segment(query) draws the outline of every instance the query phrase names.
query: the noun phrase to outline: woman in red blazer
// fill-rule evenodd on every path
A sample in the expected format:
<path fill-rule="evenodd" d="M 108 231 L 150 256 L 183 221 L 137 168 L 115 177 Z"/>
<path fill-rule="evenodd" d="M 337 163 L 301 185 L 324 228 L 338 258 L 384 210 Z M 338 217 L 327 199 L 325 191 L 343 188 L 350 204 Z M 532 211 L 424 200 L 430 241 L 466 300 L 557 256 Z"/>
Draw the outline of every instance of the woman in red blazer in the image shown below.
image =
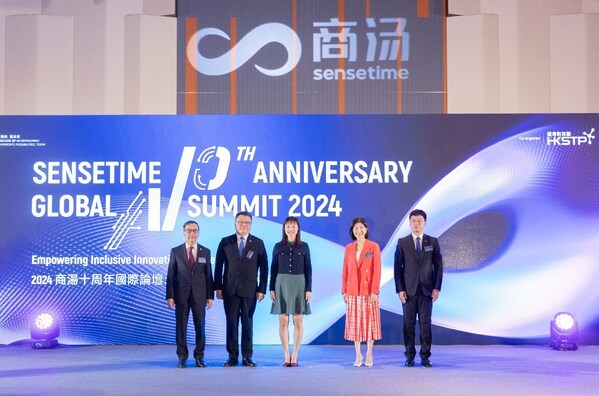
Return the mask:
<path fill-rule="evenodd" d="M 354 367 L 361 367 L 363 359 L 360 347 L 361 342 L 367 341 L 367 349 L 365 365 L 370 368 L 373 364 L 373 356 L 372 352 L 374 341 L 382 338 L 381 333 L 380 310 L 378 298 L 380 290 L 381 268 L 381 261 L 380 248 L 378 244 L 368 239 L 368 227 L 364 218 L 357 218 L 352 221 L 350 229 L 350 236 L 355 241 L 345 246 L 342 280 L 342 292 L 346 306 L 346 322 L 344 339 L 354 341 L 356 356 Z"/>

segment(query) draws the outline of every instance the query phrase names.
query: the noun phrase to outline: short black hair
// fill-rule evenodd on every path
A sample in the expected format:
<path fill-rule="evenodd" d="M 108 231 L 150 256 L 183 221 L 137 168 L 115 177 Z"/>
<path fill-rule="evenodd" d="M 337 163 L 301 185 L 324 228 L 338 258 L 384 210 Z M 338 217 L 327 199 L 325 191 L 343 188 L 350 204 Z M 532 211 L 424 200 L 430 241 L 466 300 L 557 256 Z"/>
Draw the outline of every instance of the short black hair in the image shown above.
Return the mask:
<path fill-rule="evenodd" d="M 186 226 L 190 224 L 195 224 L 198 228 L 199 231 L 199 225 L 196 221 L 192 220 L 189 220 L 183 224 L 183 230 L 185 230 Z"/>
<path fill-rule="evenodd" d="M 251 220 L 252 218 L 252 217 L 251 213 L 250 213 L 246 211 L 241 211 L 236 214 L 235 219 L 236 219 L 240 216 L 246 216 L 250 217 Z"/>
<path fill-rule="evenodd" d="M 422 216 L 426 222 L 427 218 L 427 215 L 425 211 L 420 209 L 415 209 L 410 212 L 409 219 L 416 216 Z"/>

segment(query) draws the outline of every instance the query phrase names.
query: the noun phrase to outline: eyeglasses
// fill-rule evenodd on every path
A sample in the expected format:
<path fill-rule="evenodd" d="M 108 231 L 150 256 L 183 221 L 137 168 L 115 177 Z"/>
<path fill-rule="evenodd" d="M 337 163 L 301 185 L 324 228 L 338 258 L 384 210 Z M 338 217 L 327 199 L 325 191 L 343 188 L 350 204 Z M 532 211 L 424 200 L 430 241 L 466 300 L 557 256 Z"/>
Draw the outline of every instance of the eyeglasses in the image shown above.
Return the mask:
<path fill-rule="evenodd" d="M 199 231 L 199 229 L 186 229 L 185 232 L 188 233 L 198 233 Z"/>
<path fill-rule="evenodd" d="M 237 224 L 244 225 L 249 225 L 253 222 L 249 221 L 236 221 Z"/>

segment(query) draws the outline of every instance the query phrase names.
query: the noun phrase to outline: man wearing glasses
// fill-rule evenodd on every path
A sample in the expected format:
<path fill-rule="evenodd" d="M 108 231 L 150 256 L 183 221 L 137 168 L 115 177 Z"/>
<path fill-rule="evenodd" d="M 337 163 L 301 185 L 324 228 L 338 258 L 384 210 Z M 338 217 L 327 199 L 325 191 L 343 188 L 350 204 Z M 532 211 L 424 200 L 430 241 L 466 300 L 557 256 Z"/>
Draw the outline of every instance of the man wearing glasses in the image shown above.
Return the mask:
<path fill-rule="evenodd" d="M 216 256 L 214 286 L 218 299 L 223 299 L 226 318 L 226 346 L 229 357 L 224 366 L 228 367 L 237 365 L 239 356 L 238 333 L 239 321 L 241 320 L 242 333 L 241 338 L 241 345 L 242 365 L 255 368 L 256 364 L 252 359 L 253 351 L 253 317 L 256 307 L 256 302 L 262 301 L 266 291 L 268 272 L 268 262 L 267 255 L 263 241 L 250 233 L 252 220 L 250 212 L 239 212 L 235 217 L 235 234 L 223 238 L 219 244 Z"/>
<path fill-rule="evenodd" d="M 204 361 L 205 339 L 205 318 L 206 310 L 212 307 L 214 297 L 210 250 L 198 243 L 199 231 L 198 223 L 194 221 L 187 221 L 183 226 L 183 234 L 185 238 L 185 243 L 171 249 L 166 284 L 166 301 L 169 308 L 175 307 L 176 323 L 176 334 L 177 354 L 179 359 L 178 368 L 185 368 L 188 356 L 187 337 L 187 326 L 190 310 L 192 313 L 196 337 L 196 345 L 193 354 L 197 367 L 207 367 Z"/>

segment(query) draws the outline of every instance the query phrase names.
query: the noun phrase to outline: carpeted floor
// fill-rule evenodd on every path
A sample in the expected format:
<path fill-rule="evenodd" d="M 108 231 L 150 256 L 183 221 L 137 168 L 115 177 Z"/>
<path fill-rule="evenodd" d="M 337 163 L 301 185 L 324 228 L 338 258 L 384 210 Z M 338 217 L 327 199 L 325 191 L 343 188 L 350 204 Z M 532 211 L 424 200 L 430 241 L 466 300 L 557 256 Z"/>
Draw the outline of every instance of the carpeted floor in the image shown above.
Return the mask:
<path fill-rule="evenodd" d="M 578 351 L 562 352 L 538 345 L 493 345 L 477 346 L 467 345 L 433 345 L 432 368 L 420 367 L 418 358 L 414 368 L 403 367 L 403 346 L 375 346 L 374 367 L 353 368 L 354 354 L 353 346 L 301 346 L 299 368 L 284 368 L 280 345 L 255 347 L 254 358 L 259 367 L 221 367 L 227 355 L 224 346 L 208 345 L 206 353 L 207 368 L 198 368 L 190 358 L 187 369 L 178 369 L 174 345 L 130 346 L 62 346 L 49 350 L 34 350 L 27 345 L 0 346 L 0 395 L 164 395 L 187 394 L 210 395 L 413 395 L 599 395 L 599 346 L 581 346 Z"/>

